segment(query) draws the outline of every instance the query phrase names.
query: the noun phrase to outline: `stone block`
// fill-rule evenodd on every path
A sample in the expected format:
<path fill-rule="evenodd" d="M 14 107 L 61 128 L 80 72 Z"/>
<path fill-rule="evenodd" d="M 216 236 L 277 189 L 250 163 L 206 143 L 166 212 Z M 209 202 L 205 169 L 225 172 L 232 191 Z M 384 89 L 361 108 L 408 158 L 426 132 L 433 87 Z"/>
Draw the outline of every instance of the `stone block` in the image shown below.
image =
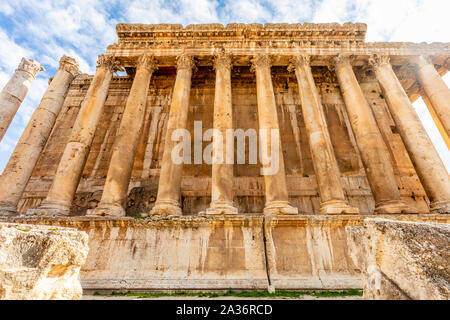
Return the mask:
<path fill-rule="evenodd" d="M 88 251 L 88 235 L 84 232 L 69 228 L 50 226 L 42 226 L 26 224 L 6 223 L 1 222 L 0 227 L 0 299 L 13 300 L 43 300 L 82 299 L 82 289 L 79 279 L 80 269 L 86 259 Z"/>
<path fill-rule="evenodd" d="M 429 300 L 450 300 L 450 224 L 440 223 L 398 221 L 375 218 L 368 218 L 364 220 L 363 226 L 351 227 L 346 227 L 349 253 L 355 264 L 360 268 L 363 282 L 364 298 L 374 300 L 400 299 Z"/>

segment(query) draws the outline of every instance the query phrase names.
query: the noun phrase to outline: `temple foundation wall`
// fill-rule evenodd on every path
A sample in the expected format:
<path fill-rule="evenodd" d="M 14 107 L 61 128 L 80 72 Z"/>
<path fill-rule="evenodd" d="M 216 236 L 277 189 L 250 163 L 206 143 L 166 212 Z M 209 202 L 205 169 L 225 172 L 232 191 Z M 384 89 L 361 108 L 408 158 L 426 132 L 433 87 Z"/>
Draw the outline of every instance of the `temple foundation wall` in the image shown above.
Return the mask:
<path fill-rule="evenodd" d="M 366 216 L 355 215 L 339 216 L 289 216 L 227 215 L 219 217 L 190 216 L 174 217 L 158 217 L 144 220 L 131 218 L 108 218 L 66 217 L 54 218 L 34 217 L 22 218 L 4 217 L 0 221 L 27 223 L 77 228 L 88 233 L 90 250 L 86 262 L 81 271 L 81 282 L 85 292 L 138 291 L 192 291 L 249 290 L 265 290 L 270 283 L 277 289 L 304 290 L 321 289 L 325 290 L 362 288 L 359 271 L 350 259 L 344 226 L 360 226 Z M 391 215 L 388 219 L 429 222 L 450 223 L 450 215 Z"/>

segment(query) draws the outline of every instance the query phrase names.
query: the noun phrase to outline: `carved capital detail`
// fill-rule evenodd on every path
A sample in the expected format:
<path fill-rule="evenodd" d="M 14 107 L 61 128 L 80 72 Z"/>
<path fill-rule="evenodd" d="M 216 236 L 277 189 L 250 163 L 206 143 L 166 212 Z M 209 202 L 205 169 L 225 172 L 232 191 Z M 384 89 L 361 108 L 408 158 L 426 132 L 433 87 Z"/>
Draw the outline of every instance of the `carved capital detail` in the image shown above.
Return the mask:
<path fill-rule="evenodd" d="M 74 58 L 64 55 L 63 55 L 60 60 L 59 63 L 59 69 L 70 73 L 74 77 L 78 76 L 82 72 L 79 70 L 79 66 L 77 62 Z"/>
<path fill-rule="evenodd" d="M 223 53 L 219 53 L 214 56 L 214 69 L 224 68 L 230 70 L 231 70 L 232 66 L 232 56 L 231 54 Z"/>
<path fill-rule="evenodd" d="M 35 78 L 40 71 L 45 71 L 44 67 L 41 64 L 34 60 L 25 58 L 22 58 L 22 59 L 17 69 L 17 70 L 21 70 L 29 73 Z"/>
<path fill-rule="evenodd" d="M 177 70 L 187 69 L 190 70 L 195 71 L 195 63 L 194 58 L 190 55 L 184 54 L 180 54 L 176 59 L 177 66 Z"/>
<path fill-rule="evenodd" d="M 294 71 L 297 67 L 300 67 L 305 68 L 310 67 L 310 56 L 308 55 L 301 54 L 293 57 L 288 61 L 290 62 L 287 69 L 290 72 Z"/>
<path fill-rule="evenodd" d="M 345 65 L 349 64 L 350 65 L 351 65 L 355 57 L 355 56 L 351 54 L 347 54 L 343 53 L 345 54 L 339 54 L 331 59 L 332 62 L 334 66 Z"/>
<path fill-rule="evenodd" d="M 254 56 L 251 60 L 251 66 L 250 71 L 253 72 L 258 68 L 262 68 L 266 67 L 270 68 L 272 63 L 271 58 L 268 54 L 261 54 Z"/>
<path fill-rule="evenodd" d="M 385 65 L 390 65 L 390 59 L 389 55 L 379 54 L 372 54 L 369 59 L 368 61 L 369 65 L 376 68 Z"/>
<path fill-rule="evenodd" d="M 137 67 L 138 69 L 143 68 L 147 69 L 150 73 L 152 73 L 156 70 L 158 69 L 157 63 L 154 57 L 150 55 L 147 54 L 141 55 L 137 61 Z"/>
<path fill-rule="evenodd" d="M 123 69 L 119 60 L 115 57 L 111 55 L 105 55 L 103 54 L 98 57 L 97 63 L 97 67 L 101 67 L 109 69 L 112 72 L 119 71 L 117 70 L 123 71 Z"/>

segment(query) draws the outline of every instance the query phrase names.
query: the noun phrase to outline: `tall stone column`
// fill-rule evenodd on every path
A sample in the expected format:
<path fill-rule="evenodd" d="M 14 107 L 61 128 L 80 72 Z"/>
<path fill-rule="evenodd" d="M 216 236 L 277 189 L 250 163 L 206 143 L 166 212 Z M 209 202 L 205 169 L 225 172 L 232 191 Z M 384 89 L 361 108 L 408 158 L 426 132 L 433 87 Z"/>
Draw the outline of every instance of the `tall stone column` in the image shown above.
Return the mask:
<path fill-rule="evenodd" d="M 60 59 L 58 71 L 49 85 L 38 107 L 33 114 L 6 166 L 5 170 L 0 177 L 0 214 L 12 215 L 16 214 L 16 209 L 28 181 L 52 130 L 58 115 L 63 105 L 68 89 L 72 81 L 80 72 L 78 68 L 78 63 L 72 58 L 64 56 Z"/>
<path fill-rule="evenodd" d="M 428 57 L 421 56 L 417 56 L 411 59 L 413 64 L 410 64 L 416 72 L 417 77 L 425 93 L 431 104 L 435 114 L 443 126 L 447 134 L 447 137 L 450 137 L 450 91 L 446 84 L 436 70 L 434 66 L 430 61 Z"/>
<path fill-rule="evenodd" d="M 215 58 L 214 64 L 216 72 L 214 111 L 213 127 L 221 134 L 222 139 L 213 138 L 212 182 L 211 197 L 211 206 L 205 211 L 209 214 L 238 214 L 237 208 L 233 207 L 233 164 L 226 164 L 226 158 L 227 146 L 226 139 L 226 131 L 233 128 L 232 109 L 231 74 L 232 63 L 231 55 L 225 54 L 218 54 Z"/>
<path fill-rule="evenodd" d="M 153 57 L 143 55 L 138 61 L 136 73 L 121 121 L 119 129 L 112 148 L 112 155 L 101 200 L 96 209 L 88 211 L 88 215 L 111 216 L 125 216 L 126 213 L 124 207 L 125 204 L 136 152 L 145 116 L 146 104 L 151 77 L 156 67 Z"/>
<path fill-rule="evenodd" d="M 272 160 L 277 159 L 278 170 L 274 173 L 264 174 L 265 190 L 266 203 L 264 209 L 264 214 L 298 214 L 298 208 L 293 207 L 289 204 L 285 170 L 284 164 L 284 160 L 279 132 L 279 125 L 276 105 L 271 75 L 271 58 L 267 55 L 257 55 L 252 60 L 252 71 L 255 71 L 256 75 L 257 99 L 260 136 L 260 149 L 267 146 L 267 153 L 272 151 L 272 143 L 278 143 L 277 156 L 271 153 Z M 264 152 L 260 150 L 263 170 L 274 164 L 269 162 L 268 155 Z M 272 130 L 278 134 L 276 137 L 272 137 Z M 261 134 L 264 130 L 267 134 Z"/>
<path fill-rule="evenodd" d="M 324 113 L 314 81 L 310 65 L 310 57 L 305 55 L 299 55 L 291 59 L 291 63 L 287 69 L 295 71 L 298 83 L 302 107 L 302 111 L 309 139 L 312 158 L 321 201 L 320 210 L 320 214 L 328 214 L 357 213 L 360 211 L 356 208 L 350 207 L 346 199 L 340 178 L 340 173 L 339 169 L 330 138 Z"/>
<path fill-rule="evenodd" d="M 97 125 L 103 110 L 113 72 L 120 69 L 119 63 L 114 56 L 100 55 L 98 61 L 96 72 L 75 121 L 69 141 L 66 145 L 51 186 L 46 198 L 38 209 L 32 209 L 28 210 L 27 214 L 48 215 L 69 215 L 72 202 L 81 177 L 82 172 L 92 143 Z"/>
<path fill-rule="evenodd" d="M 431 203 L 430 208 L 433 212 L 440 213 L 450 213 L 450 182 L 449 175 L 422 124 L 400 82 L 396 76 L 389 61 L 389 56 L 375 54 L 370 57 L 369 62 L 375 72 L 376 77 L 379 82 L 388 105 L 391 114 L 404 143 L 421 182 L 426 192 Z"/>
<path fill-rule="evenodd" d="M 351 65 L 349 56 L 343 55 L 338 55 L 334 60 L 334 67 L 345 103 L 346 109 L 350 119 L 351 126 L 355 135 L 357 144 L 373 196 L 375 200 L 375 212 L 380 214 L 399 213 L 411 211 L 401 199 L 388 149 L 385 144 L 371 109 L 359 85 Z"/>
<path fill-rule="evenodd" d="M 10 79 L 0 93 L 0 142 L 3 137 L 28 91 L 34 79 L 40 71 L 45 71 L 42 65 L 35 61 L 27 58 L 22 58 L 21 62 Z"/>
<path fill-rule="evenodd" d="M 187 129 L 187 124 L 191 84 L 191 79 L 194 66 L 194 62 L 193 57 L 183 54 L 177 58 L 177 74 L 175 82 L 167 127 L 163 157 L 161 167 L 157 197 L 155 205 L 151 211 L 151 214 L 168 215 L 182 215 L 181 205 L 180 207 L 181 185 L 183 163 L 177 164 L 172 161 L 172 151 L 178 142 L 172 140 L 172 133 L 178 129 Z"/>

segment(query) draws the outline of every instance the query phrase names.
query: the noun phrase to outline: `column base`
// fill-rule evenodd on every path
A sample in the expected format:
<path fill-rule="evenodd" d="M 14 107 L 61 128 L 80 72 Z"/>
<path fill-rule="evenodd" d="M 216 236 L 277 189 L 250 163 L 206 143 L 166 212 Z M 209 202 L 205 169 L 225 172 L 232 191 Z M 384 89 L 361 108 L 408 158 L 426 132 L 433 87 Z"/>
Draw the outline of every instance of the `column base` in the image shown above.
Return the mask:
<path fill-rule="evenodd" d="M 86 216 L 96 216 L 115 217 L 122 217 L 126 216 L 126 212 L 122 206 L 118 204 L 114 203 L 99 203 L 99 204 L 96 208 L 87 210 Z"/>
<path fill-rule="evenodd" d="M 208 207 L 204 213 L 212 215 L 221 215 L 238 214 L 238 209 L 231 204 L 233 203 L 227 202 L 215 202 L 211 204 L 209 209 Z"/>
<path fill-rule="evenodd" d="M 321 203 L 319 213 L 322 214 L 359 214 L 359 210 L 360 209 L 349 206 L 347 202 L 342 200 L 331 200 L 333 201 L 329 201 Z"/>
<path fill-rule="evenodd" d="M 16 208 L 17 207 L 9 206 L 3 206 L 5 207 L 0 207 L 0 216 L 14 216 L 18 215 Z"/>
<path fill-rule="evenodd" d="M 376 204 L 374 212 L 377 214 L 391 214 L 410 213 L 418 213 L 413 209 L 400 200 L 391 200 L 389 201 L 383 201 Z"/>
<path fill-rule="evenodd" d="M 294 215 L 298 214 L 298 208 L 291 206 L 288 201 L 273 201 L 265 204 L 265 206 L 263 210 L 263 214 L 266 215 L 274 215 L 281 214 L 290 215 Z"/>
<path fill-rule="evenodd" d="M 28 209 L 26 215 L 37 216 L 69 216 L 70 214 L 70 207 L 64 202 L 60 201 L 50 200 L 51 201 L 44 200 L 38 208 L 34 209 Z"/>
<path fill-rule="evenodd" d="M 448 201 L 433 202 L 430 206 L 430 210 L 432 213 L 443 214 L 450 214 L 450 200 L 446 200 Z"/>
<path fill-rule="evenodd" d="M 150 212 L 150 215 L 163 215 L 167 216 L 172 215 L 182 215 L 182 211 L 180 205 L 177 201 L 167 200 L 162 200 L 160 201 L 156 201 L 155 205 Z"/>

